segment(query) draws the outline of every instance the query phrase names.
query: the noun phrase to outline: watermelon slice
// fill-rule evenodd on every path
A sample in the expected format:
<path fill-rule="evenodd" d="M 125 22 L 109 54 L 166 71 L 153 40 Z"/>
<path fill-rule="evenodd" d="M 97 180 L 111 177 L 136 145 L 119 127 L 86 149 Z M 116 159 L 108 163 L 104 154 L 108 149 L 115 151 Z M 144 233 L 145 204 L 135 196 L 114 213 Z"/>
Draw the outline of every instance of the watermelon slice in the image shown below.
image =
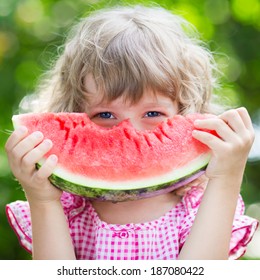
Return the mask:
<path fill-rule="evenodd" d="M 202 174 L 210 159 L 210 151 L 208 147 L 192 137 L 193 124 L 194 120 L 208 117 L 207 115 L 195 114 L 185 116 L 177 115 L 160 124 L 153 130 L 140 131 L 135 129 L 127 119 L 118 125 L 111 128 L 103 128 L 92 122 L 85 113 L 49 113 L 31 114 L 14 115 L 12 119 L 15 128 L 22 125 L 26 126 L 30 133 L 37 130 L 41 131 L 45 137 L 53 141 L 53 147 L 46 157 L 53 153 L 57 155 L 59 160 L 57 167 L 49 179 L 54 185 L 63 190 L 92 199 L 118 201 L 131 200 L 148 197 L 171 191 L 190 182 Z M 43 165 L 44 159 L 38 165 Z"/>

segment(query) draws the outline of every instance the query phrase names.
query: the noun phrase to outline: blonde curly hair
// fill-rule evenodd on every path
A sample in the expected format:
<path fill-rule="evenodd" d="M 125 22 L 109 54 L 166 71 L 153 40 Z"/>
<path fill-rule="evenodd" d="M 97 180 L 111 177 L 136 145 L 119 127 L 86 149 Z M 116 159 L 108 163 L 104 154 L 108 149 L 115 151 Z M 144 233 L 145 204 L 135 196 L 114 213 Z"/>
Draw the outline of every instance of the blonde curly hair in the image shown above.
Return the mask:
<path fill-rule="evenodd" d="M 144 90 L 148 88 L 163 93 L 172 99 L 178 102 L 181 114 L 196 112 L 205 113 L 218 113 L 221 107 L 215 102 L 213 91 L 218 86 L 217 79 L 218 70 L 212 54 L 198 38 L 198 35 L 194 27 L 181 17 L 159 7 L 132 6 L 134 7 L 116 7 L 109 9 L 99 10 L 82 19 L 71 31 L 66 41 L 62 52 L 51 69 L 42 76 L 33 98 L 25 98 L 21 104 L 22 109 L 26 107 L 26 111 L 42 112 L 46 111 L 57 112 L 83 112 L 89 97 L 85 89 L 84 79 L 89 74 L 93 75 L 98 91 L 102 93 L 105 100 L 112 101 L 122 95 L 131 102 L 135 103 L 141 98 Z"/>

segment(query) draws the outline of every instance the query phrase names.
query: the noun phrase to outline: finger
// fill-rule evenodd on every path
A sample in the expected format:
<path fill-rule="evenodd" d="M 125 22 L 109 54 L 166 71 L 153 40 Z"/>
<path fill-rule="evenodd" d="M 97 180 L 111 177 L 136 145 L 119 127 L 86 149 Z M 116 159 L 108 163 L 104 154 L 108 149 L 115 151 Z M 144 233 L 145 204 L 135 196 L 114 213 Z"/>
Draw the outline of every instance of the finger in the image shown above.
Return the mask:
<path fill-rule="evenodd" d="M 44 180 L 50 176 L 53 172 L 55 167 L 56 167 L 58 160 L 57 156 L 53 154 L 49 156 L 40 168 L 36 171 L 34 176 L 37 181 L 41 181 Z"/>
<path fill-rule="evenodd" d="M 215 130 L 220 138 L 227 142 L 229 142 L 233 140 L 236 135 L 235 133 L 222 119 L 218 118 L 214 118 L 210 119 L 196 120 L 194 123 L 195 127 L 201 129 L 212 131 L 214 131 Z M 210 134 L 210 132 L 206 132 L 209 134 Z"/>
<path fill-rule="evenodd" d="M 33 133 L 26 137 L 17 144 L 13 149 L 12 153 L 15 158 L 20 160 L 30 151 L 40 143 L 41 143 L 43 139 L 43 135 L 41 132 L 37 131 Z"/>
<path fill-rule="evenodd" d="M 247 130 L 243 121 L 240 115 L 237 110 L 229 110 L 220 115 L 219 118 L 226 122 L 229 127 L 235 132 L 238 134 L 242 135 L 247 132 L 245 131 Z"/>
<path fill-rule="evenodd" d="M 28 130 L 25 126 L 21 126 L 15 130 L 14 131 L 8 139 L 5 145 L 5 148 L 7 152 L 9 152 L 23 139 L 27 136 Z"/>
<path fill-rule="evenodd" d="M 249 114 L 246 108 L 242 107 L 241 107 L 237 109 L 237 111 L 239 114 L 246 128 L 251 131 L 254 131 L 252 122 Z"/>
<path fill-rule="evenodd" d="M 192 135 L 193 137 L 209 147 L 212 150 L 216 152 L 220 152 L 223 150 L 225 142 L 216 136 L 215 136 L 208 132 L 197 130 L 193 130 Z"/>
<path fill-rule="evenodd" d="M 33 149 L 25 155 L 22 159 L 22 161 L 23 171 L 32 172 L 35 170 L 35 164 L 40 161 L 47 152 L 52 148 L 52 144 L 51 140 L 47 139 L 46 139 L 41 143 L 37 146 L 37 147 Z"/>

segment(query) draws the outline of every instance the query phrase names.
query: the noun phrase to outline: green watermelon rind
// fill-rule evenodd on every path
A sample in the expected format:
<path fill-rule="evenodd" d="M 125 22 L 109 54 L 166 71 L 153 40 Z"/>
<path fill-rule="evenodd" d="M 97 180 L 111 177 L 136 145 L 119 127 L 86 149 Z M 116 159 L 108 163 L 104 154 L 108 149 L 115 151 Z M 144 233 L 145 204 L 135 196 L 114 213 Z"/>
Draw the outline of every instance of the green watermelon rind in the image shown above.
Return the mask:
<path fill-rule="evenodd" d="M 53 185 L 64 191 L 77 195 L 85 197 L 91 200 L 113 201 L 117 202 L 133 200 L 154 196 L 157 191 L 157 195 L 169 192 L 182 186 L 192 181 L 203 174 L 206 166 L 194 172 L 195 173 L 190 174 L 185 177 L 181 178 L 181 180 L 177 180 L 145 188 L 133 189 L 125 189 L 112 190 L 101 188 L 87 187 L 63 180 L 63 179 L 53 174 L 51 175 L 49 179 Z"/>
<path fill-rule="evenodd" d="M 167 174 L 153 178 L 153 182 L 149 182 L 149 180 L 138 181 L 134 182 L 114 182 L 112 187 L 110 182 L 99 182 L 95 181 L 95 183 L 91 182 L 81 181 L 82 178 L 79 177 L 74 174 L 68 174 L 68 171 L 62 170 L 62 168 L 57 168 L 49 178 L 51 183 L 62 190 L 68 192 L 94 200 L 117 201 L 133 200 L 148 197 L 157 193 L 159 194 L 168 192 L 180 187 L 198 177 L 207 166 L 210 158 L 210 154 L 204 154 L 199 157 L 188 164 L 188 167 L 184 166 L 179 169 Z M 38 162 L 37 166 L 38 168 L 43 164 Z"/>

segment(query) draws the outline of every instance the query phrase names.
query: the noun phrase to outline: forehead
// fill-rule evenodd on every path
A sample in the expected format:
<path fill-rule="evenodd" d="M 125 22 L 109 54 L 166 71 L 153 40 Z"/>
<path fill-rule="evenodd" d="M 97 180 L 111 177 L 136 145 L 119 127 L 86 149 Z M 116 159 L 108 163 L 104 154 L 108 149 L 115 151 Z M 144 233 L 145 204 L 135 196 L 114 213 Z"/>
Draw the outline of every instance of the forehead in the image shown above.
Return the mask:
<path fill-rule="evenodd" d="M 139 93 L 137 99 L 131 92 L 125 91 L 120 94 L 113 97 L 110 96 L 100 88 L 98 87 L 92 74 L 87 74 L 84 80 L 84 85 L 87 103 L 91 106 L 94 106 L 102 104 L 108 104 L 120 102 L 121 104 L 123 103 L 131 105 L 142 102 L 149 103 L 154 105 L 158 104 L 165 105 L 171 105 L 175 102 L 175 98 L 173 98 L 169 92 L 162 92 L 149 88 L 143 89 L 141 93 Z"/>

